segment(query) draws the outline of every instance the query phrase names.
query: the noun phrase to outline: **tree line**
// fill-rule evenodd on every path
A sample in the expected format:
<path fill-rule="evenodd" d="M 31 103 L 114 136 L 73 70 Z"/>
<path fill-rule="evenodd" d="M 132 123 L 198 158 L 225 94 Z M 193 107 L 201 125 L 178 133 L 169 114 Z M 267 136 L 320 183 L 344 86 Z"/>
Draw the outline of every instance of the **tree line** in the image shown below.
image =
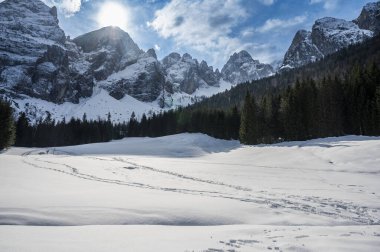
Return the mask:
<path fill-rule="evenodd" d="M 378 36 L 361 44 L 351 46 L 314 63 L 264 79 L 243 84 L 188 107 L 164 112 L 148 117 L 144 115 L 139 121 L 133 113 L 128 123 L 112 124 L 110 116 L 105 120 L 87 120 L 86 115 L 81 119 L 54 121 L 49 114 L 45 119 L 31 124 L 23 113 L 19 115 L 16 122 L 9 102 L 0 99 L 0 149 L 13 145 L 31 147 L 37 147 L 71 145 L 107 141 L 124 137 L 143 136 L 153 137 L 186 132 L 201 132 L 217 138 L 230 139 L 239 139 L 244 143 L 251 144 L 295 140 L 304 140 L 318 137 L 337 136 L 348 134 L 369 135 L 380 135 L 380 79 L 379 75 L 380 55 L 380 37 Z"/>
<path fill-rule="evenodd" d="M 14 118 L 13 112 L 9 102 L 0 99 L 0 150 L 13 145 L 23 147 L 45 147 L 62 146 L 83 144 L 101 142 L 106 142 L 115 139 L 120 139 L 127 136 L 128 126 L 126 123 L 113 124 L 109 113 L 107 120 L 97 119 L 99 120 L 87 120 L 86 114 L 83 115 L 82 119 L 72 118 L 67 122 L 64 118 L 60 121 L 54 121 L 49 113 L 44 120 L 39 120 L 33 124 L 29 121 L 25 113 L 22 112 L 16 121 Z"/>
<path fill-rule="evenodd" d="M 154 116 L 148 119 L 144 116 L 140 122 L 134 119 L 129 122 L 128 136 L 158 136 L 186 132 L 199 132 L 223 139 L 240 139 L 241 143 L 249 144 L 272 143 L 282 141 L 305 140 L 314 138 L 352 134 L 359 135 L 380 135 L 380 69 L 376 64 L 372 64 L 368 67 L 355 66 L 348 72 L 333 77 L 329 76 L 323 78 L 319 81 L 310 78 L 303 80 L 296 80 L 295 84 L 276 94 L 268 93 L 258 99 L 247 91 L 241 108 L 234 106 L 227 110 L 210 109 L 205 106 L 191 106 L 186 108 L 165 112 Z"/>
<path fill-rule="evenodd" d="M 358 65 L 365 67 L 369 66 L 373 63 L 380 65 L 380 34 L 376 37 L 369 39 L 362 43 L 351 45 L 312 63 L 293 69 L 281 71 L 275 75 L 265 78 L 244 83 L 237 85 L 229 90 L 216 94 L 193 105 L 195 107 L 213 109 L 228 109 L 236 105 L 241 106 L 245 98 L 247 89 L 258 101 L 263 96 L 267 94 L 277 94 L 282 93 L 284 89 L 295 84 L 297 79 L 302 80 L 310 78 L 318 82 L 322 81 L 324 77 L 329 76 L 337 77 L 343 80 L 347 72 L 352 70 L 353 66 Z"/>
<path fill-rule="evenodd" d="M 67 122 L 63 120 L 56 122 L 52 120 L 50 114 L 43 120 L 39 120 L 36 124 L 30 124 L 25 114 L 21 113 L 16 122 L 14 122 L 9 102 L 0 100 L 0 149 L 13 145 L 27 147 L 39 147 L 73 145 L 108 141 L 125 137 L 154 137 L 187 132 L 201 132 L 217 138 L 226 139 L 237 139 L 246 144 L 274 143 L 281 141 L 305 140 L 314 138 L 352 134 L 359 135 L 380 135 L 380 69 L 375 63 L 368 67 L 356 66 L 342 77 L 336 76 L 322 78 L 320 82 L 309 78 L 301 81 L 297 79 L 295 84 L 282 92 L 275 94 L 269 93 L 258 99 L 248 91 L 241 107 L 236 105 L 229 109 L 210 109 L 206 107 L 193 106 L 166 111 L 158 114 L 154 114 L 149 118 L 144 114 L 139 121 L 133 112 L 128 123 L 112 124 L 110 114 L 106 120 L 87 120 L 85 113 L 82 120 L 73 118 Z"/>
<path fill-rule="evenodd" d="M 374 64 L 367 69 L 356 66 L 344 79 L 336 76 L 323 78 L 320 82 L 316 82 L 312 79 L 297 81 L 293 87 L 289 87 L 283 93 L 275 95 L 268 94 L 262 97 L 260 101 L 256 101 L 254 97 L 247 93 L 242 110 L 241 118 L 240 137 L 241 142 L 248 144 L 271 143 L 279 141 L 302 140 L 323 137 L 347 135 L 351 134 L 358 135 L 380 135 L 380 69 Z"/>

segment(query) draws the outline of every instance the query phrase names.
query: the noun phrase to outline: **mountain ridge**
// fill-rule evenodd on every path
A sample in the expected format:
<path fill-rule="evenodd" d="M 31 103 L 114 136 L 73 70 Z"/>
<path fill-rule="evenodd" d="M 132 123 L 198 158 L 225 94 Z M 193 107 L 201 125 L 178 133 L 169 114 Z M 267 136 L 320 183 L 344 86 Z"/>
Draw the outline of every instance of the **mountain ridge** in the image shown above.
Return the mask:
<path fill-rule="evenodd" d="M 378 34 L 380 30 L 380 2 L 376 2 L 372 3 L 369 3 L 364 6 L 358 18 L 352 21 L 345 20 L 331 17 L 325 17 L 316 20 L 312 27 L 311 31 L 299 30 L 295 35 L 290 46 L 285 54 L 282 66 L 281 65 L 280 70 L 284 70 L 301 66 L 313 62 L 352 44 L 360 43 Z"/>
<path fill-rule="evenodd" d="M 233 53 L 221 70 L 209 66 L 205 60 L 199 61 L 187 53 L 181 55 L 174 52 L 159 60 L 153 48 L 146 51 L 141 50 L 128 33 L 117 27 L 104 27 L 77 37 L 71 40 L 59 26 L 56 8 L 47 6 L 39 0 L 24 1 L 18 0 L 6 0 L 0 4 L 0 27 L 3 32 L 0 35 L 0 59 L 0 95 L 13 101 L 13 106 L 18 112 L 27 111 L 31 118 L 49 113 L 54 114 L 56 119 L 71 116 L 56 112 L 61 110 L 55 106 L 83 107 L 87 104 L 97 104 L 93 109 L 97 106 L 107 107 L 106 101 L 113 104 L 134 100 L 144 109 L 135 109 L 149 114 L 165 109 L 188 105 L 242 83 L 260 79 L 276 74 L 279 62 L 274 63 L 275 70 L 270 64 L 259 63 L 245 50 Z M 285 55 L 280 72 L 285 68 L 298 67 L 322 58 L 339 49 L 358 41 L 364 41 L 376 33 L 378 21 L 374 16 L 378 12 L 379 2 L 365 5 L 359 17 L 352 22 L 333 18 L 324 18 L 317 20 L 311 31 L 301 31 L 297 32 L 289 49 Z M 119 109 L 109 107 L 110 112 L 119 120 L 126 118 Z M 349 41 L 335 47 L 335 39 L 340 36 Z M 41 106 L 41 100 L 53 103 L 48 106 Z M 94 115 L 94 120 L 98 116 L 105 118 L 105 114 L 102 109 L 102 114 Z M 362 27 L 371 27 L 375 31 L 362 30 Z M 33 12 L 26 16 L 21 14 L 20 9 L 26 13 Z M 99 93 L 103 98 L 95 103 L 94 99 L 99 99 Z M 131 114 L 133 108 L 128 110 L 127 117 Z M 317 40 L 322 42 L 315 46 Z M 361 32 L 357 38 L 357 31 Z M 28 44 L 33 46 L 27 49 Z M 64 105 L 71 102 L 73 105 Z M 355 38 L 352 42 L 351 37 Z"/>

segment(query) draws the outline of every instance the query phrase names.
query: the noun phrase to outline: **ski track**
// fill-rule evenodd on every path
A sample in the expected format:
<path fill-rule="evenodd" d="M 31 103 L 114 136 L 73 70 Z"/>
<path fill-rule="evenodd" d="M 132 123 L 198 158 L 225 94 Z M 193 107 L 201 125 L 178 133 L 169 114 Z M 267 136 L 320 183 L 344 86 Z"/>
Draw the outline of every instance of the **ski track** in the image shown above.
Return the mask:
<path fill-rule="evenodd" d="M 95 159 L 99 161 L 114 162 L 119 162 L 129 167 L 122 167 L 123 169 L 128 170 L 137 168 L 152 172 L 170 176 L 193 183 L 204 183 L 209 184 L 218 189 L 214 191 L 204 190 L 198 190 L 182 188 L 173 188 L 156 186 L 142 183 L 111 179 L 104 178 L 89 174 L 83 173 L 79 167 L 74 167 L 70 165 L 44 160 L 43 155 L 36 156 L 35 158 L 33 154 L 64 154 L 64 157 L 75 155 L 75 153 L 64 152 L 51 149 L 45 150 L 34 150 L 23 153 L 23 162 L 35 168 L 39 168 L 61 173 L 83 179 L 145 189 L 158 190 L 168 192 L 196 195 L 206 197 L 221 198 L 238 201 L 263 205 L 269 208 L 276 209 L 280 208 L 303 212 L 307 214 L 311 214 L 329 217 L 334 219 L 341 218 L 359 225 L 363 224 L 368 225 L 380 225 L 380 209 L 356 205 L 354 203 L 341 201 L 330 198 L 324 198 L 313 196 L 302 196 L 270 193 L 266 191 L 253 192 L 250 188 L 227 184 L 219 181 L 207 180 L 178 173 L 155 168 L 138 164 L 134 162 L 128 161 L 120 157 L 113 157 L 109 159 L 90 156 L 81 156 L 91 159 Z M 63 167 L 63 169 L 53 168 L 50 165 Z M 38 163 L 48 164 L 48 166 L 44 166 Z M 227 189 L 232 193 L 222 191 Z M 235 196 L 243 194 L 243 197 Z M 296 168 L 285 168 L 288 169 L 298 169 Z M 110 170 L 115 168 L 106 168 Z"/>

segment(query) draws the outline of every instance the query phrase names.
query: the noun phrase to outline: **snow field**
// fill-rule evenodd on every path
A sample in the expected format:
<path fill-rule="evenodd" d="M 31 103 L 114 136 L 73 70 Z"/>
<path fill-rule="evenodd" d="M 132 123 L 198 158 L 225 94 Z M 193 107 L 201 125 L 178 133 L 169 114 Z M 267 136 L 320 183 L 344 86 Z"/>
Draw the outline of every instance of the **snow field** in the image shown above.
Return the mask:
<path fill-rule="evenodd" d="M 319 139 L 302 142 L 289 142 L 271 145 L 245 146 L 235 141 L 218 140 L 202 134 L 180 134 L 157 138 L 129 138 L 112 142 L 55 148 L 13 148 L 0 155 L 0 225 L 0 251 L 11 251 L 197 251 L 376 251 L 380 246 L 380 186 L 379 182 L 380 166 L 380 138 L 355 136 Z"/>

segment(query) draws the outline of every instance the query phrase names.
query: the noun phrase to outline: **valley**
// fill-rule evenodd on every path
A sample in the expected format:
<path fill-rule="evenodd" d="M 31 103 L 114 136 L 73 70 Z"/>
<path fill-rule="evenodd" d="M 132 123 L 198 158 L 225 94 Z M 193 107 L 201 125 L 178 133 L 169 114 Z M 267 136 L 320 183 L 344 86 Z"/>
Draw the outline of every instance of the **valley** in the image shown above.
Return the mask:
<path fill-rule="evenodd" d="M 378 137 L 349 136 L 345 137 L 318 139 L 302 142 L 287 142 L 271 145 L 245 146 L 236 141 L 217 140 L 202 134 L 180 134 L 158 138 L 132 138 L 104 143 L 54 148 L 13 148 L 0 156 L 1 168 L 0 205 L 0 249 L 5 250 L 30 250 L 81 251 L 77 243 L 97 251 L 108 249 L 123 251 L 127 248 L 132 250 L 149 251 L 155 247 L 169 251 L 258 251 L 267 250 L 292 251 L 296 250 L 371 251 L 380 245 L 379 160 L 377 155 L 380 145 Z"/>

